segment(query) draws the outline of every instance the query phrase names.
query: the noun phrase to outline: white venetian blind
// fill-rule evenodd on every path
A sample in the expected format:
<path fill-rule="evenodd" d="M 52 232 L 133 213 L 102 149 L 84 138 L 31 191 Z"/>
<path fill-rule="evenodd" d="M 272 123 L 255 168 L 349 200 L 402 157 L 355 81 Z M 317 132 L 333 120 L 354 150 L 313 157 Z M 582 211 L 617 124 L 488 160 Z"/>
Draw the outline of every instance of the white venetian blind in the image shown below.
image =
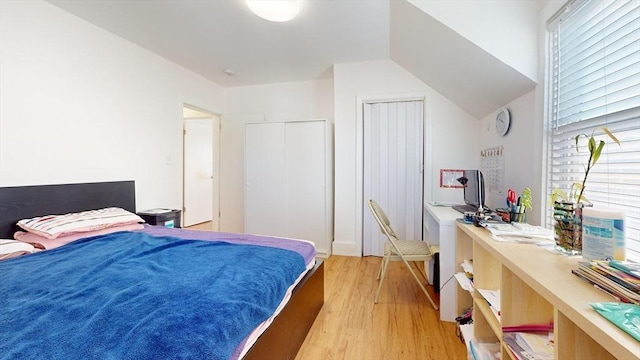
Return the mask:
<path fill-rule="evenodd" d="M 596 135 L 596 140 L 605 140 L 607 143 L 599 160 L 590 173 L 583 193 L 596 208 L 607 208 L 626 211 L 627 220 L 625 226 L 627 249 L 627 259 L 640 262 L 640 0 L 592 0 L 569 3 L 562 14 L 549 23 L 550 39 L 548 139 L 547 195 L 556 186 L 568 192 L 573 183 L 582 181 L 588 156 L 585 138 L 581 139 L 581 153 L 576 153 L 574 137 L 579 134 Z M 620 141 L 620 146 L 611 141 L 601 129 L 606 126 Z M 552 225 L 551 204 L 547 207 L 547 225 Z"/>

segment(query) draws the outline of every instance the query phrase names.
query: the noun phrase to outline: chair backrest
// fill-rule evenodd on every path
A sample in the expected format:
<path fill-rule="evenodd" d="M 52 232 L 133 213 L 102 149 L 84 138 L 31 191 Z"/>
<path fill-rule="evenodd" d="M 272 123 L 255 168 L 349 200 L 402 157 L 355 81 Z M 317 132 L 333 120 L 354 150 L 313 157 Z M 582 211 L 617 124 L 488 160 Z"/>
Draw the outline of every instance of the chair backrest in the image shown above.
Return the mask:
<path fill-rule="evenodd" d="M 395 232 L 390 225 L 390 221 L 384 212 L 378 204 L 373 199 L 369 199 L 369 207 L 374 217 L 380 226 L 381 232 L 385 234 L 392 247 L 393 247 L 394 253 L 402 257 L 404 256 L 395 241 L 399 239 Z"/>
<path fill-rule="evenodd" d="M 391 226 L 388 218 L 384 212 L 378 204 L 373 199 L 369 199 L 369 207 L 374 217 L 378 223 L 380 227 L 382 233 L 383 233 L 388 237 L 393 237 L 394 239 L 398 239 L 397 235 Z"/>

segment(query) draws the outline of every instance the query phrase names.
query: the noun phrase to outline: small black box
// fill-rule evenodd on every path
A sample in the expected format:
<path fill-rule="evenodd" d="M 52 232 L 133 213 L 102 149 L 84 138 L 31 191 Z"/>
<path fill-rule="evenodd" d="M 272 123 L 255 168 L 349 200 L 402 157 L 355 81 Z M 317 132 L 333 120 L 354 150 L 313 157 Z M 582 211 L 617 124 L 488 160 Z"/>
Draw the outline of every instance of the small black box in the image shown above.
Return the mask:
<path fill-rule="evenodd" d="M 162 226 L 173 228 L 181 228 L 181 210 L 175 210 L 169 209 L 157 208 L 138 212 L 137 214 L 146 221 L 149 225 L 153 225 Z"/>

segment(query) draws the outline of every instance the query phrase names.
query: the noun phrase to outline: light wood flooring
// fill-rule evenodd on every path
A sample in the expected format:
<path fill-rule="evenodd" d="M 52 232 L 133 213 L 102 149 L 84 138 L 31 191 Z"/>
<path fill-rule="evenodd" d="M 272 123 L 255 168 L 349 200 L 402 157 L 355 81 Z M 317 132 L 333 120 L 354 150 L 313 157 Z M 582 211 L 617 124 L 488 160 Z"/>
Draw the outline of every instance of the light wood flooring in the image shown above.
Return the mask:
<path fill-rule="evenodd" d="M 208 222 L 201 223 L 186 227 L 187 229 L 194 230 L 203 230 L 212 231 L 213 229 L 213 223 L 212 221 L 208 221 Z"/>
<path fill-rule="evenodd" d="M 334 255 L 325 260 L 325 303 L 299 351 L 295 360 L 327 360 L 332 359 L 361 360 L 391 359 L 389 360 L 466 359 L 466 348 L 455 333 L 455 324 L 439 320 L 439 311 L 435 311 L 410 274 L 403 263 L 391 261 L 378 304 L 373 302 L 378 283 L 376 277 L 381 261 L 380 257 L 350 257 Z M 211 231 L 211 223 L 203 223 L 188 228 Z M 439 304 L 439 297 L 429 285 L 427 288 L 435 302 Z"/>
<path fill-rule="evenodd" d="M 392 262 L 389 267 L 378 304 L 373 302 L 378 283 L 376 277 L 381 261 L 379 257 L 347 257 L 334 255 L 325 260 L 325 302 L 295 360 L 346 359 L 466 359 L 466 347 L 455 334 L 455 323 L 439 322 L 439 312 L 435 311 L 402 262 Z M 439 303 L 438 295 L 431 293 L 434 300 Z"/>

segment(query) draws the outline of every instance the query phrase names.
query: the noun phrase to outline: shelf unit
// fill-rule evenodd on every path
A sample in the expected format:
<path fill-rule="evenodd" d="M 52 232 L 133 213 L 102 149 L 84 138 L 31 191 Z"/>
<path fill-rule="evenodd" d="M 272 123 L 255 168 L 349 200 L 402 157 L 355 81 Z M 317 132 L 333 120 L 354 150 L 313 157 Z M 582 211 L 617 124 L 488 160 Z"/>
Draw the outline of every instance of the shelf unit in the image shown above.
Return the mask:
<path fill-rule="evenodd" d="M 466 261 L 471 261 L 473 258 L 473 252 L 472 241 L 455 241 L 455 273 L 466 273 L 461 264 Z M 460 315 L 473 304 L 472 293 L 465 289 L 456 281 L 457 284 L 456 289 L 456 297 L 454 302 L 455 306 L 455 314 Z M 458 238 L 457 231 L 459 231 L 457 225 L 455 229 L 456 234 L 454 238 Z M 474 272 L 475 270 L 475 262 L 474 265 Z"/>
<path fill-rule="evenodd" d="M 514 326 L 528 324 L 544 324 L 554 322 L 555 359 L 640 359 L 640 346 L 638 342 L 619 328 L 595 312 L 589 304 L 593 302 L 606 302 L 615 300 L 570 273 L 577 265 L 578 259 L 554 254 L 543 248 L 532 244 L 523 244 L 496 242 L 485 229 L 459 223 L 456 227 L 456 249 L 472 248 L 475 288 L 501 290 L 500 320 L 493 312 L 484 298 L 475 290 L 472 295 L 462 289 L 458 289 L 458 305 L 472 297 L 474 308 L 474 337 L 481 342 L 502 342 L 502 359 L 513 359 L 512 354 L 502 340 L 502 326 Z M 458 259 L 460 264 L 469 254 L 462 253 Z"/>

